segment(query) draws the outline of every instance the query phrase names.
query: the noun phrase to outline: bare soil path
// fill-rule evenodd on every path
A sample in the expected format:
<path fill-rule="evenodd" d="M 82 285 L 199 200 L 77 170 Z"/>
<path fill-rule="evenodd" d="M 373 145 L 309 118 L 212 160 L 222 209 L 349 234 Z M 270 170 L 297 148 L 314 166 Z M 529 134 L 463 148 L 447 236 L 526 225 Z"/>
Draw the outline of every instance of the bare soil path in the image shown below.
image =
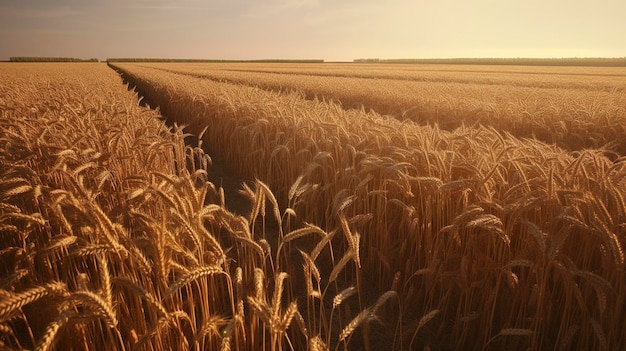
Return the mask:
<path fill-rule="evenodd" d="M 248 199 L 239 192 L 242 188 L 242 183 L 252 184 L 253 180 L 244 178 L 232 170 L 225 162 L 213 158 L 213 155 L 207 152 L 212 158 L 211 164 L 207 170 L 208 176 L 208 180 L 215 185 L 216 189 L 222 188 L 224 192 L 225 202 L 226 208 L 231 212 L 238 215 L 247 216 L 251 210 L 252 205 Z M 135 83 L 130 81 L 120 72 L 116 70 L 121 77 L 124 84 L 126 84 L 129 90 L 135 90 L 140 98 L 140 104 L 145 107 L 154 108 L 155 104 L 151 103 L 147 97 L 142 94 L 136 87 Z M 197 140 L 197 136 L 193 135 L 185 139 L 186 144 L 191 145 L 198 145 Z M 165 123 L 169 126 L 173 126 L 175 121 L 161 112 Z"/>
<path fill-rule="evenodd" d="M 252 206 L 249 200 L 238 191 L 242 188 L 242 183 L 252 184 L 252 180 L 243 178 L 234 172 L 224 162 L 214 160 L 207 171 L 209 176 L 209 181 L 214 184 L 216 188 L 222 187 L 224 191 L 226 209 L 238 215 L 247 216 L 251 210 Z"/>

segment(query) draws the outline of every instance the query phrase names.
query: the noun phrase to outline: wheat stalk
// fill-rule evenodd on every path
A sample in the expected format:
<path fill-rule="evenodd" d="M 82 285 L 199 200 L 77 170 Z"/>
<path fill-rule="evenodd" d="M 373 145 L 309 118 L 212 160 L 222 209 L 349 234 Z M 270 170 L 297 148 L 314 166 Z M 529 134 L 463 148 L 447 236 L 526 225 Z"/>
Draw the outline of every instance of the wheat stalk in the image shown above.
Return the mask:
<path fill-rule="evenodd" d="M 195 338 L 196 342 L 204 337 L 210 333 L 222 337 L 221 327 L 228 325 L 230 321 L 226 317 L 217 315 L 211 315 L 208 319 L 204 321 L 201 327 L 197 332 Z"/>
<path fill-rule="evenodd" d="M 109 272 L 108 261 L 105 255 L 101 255 L 97 257 L 97 258 L 102 287 L 102 291 L 104 296 L 104 299 L 108 306 L 113 306 L 113 300 L 111 288 L 111 280 Z"/>
<path fill-rule="evenodd" d="M 0 302 L 0 320 L 4 320 L 10 316 L 15 311 L 22 307 L 38 300 L 48 295 L 53 294 L 62 296 L 67 294 L 67 288 L 65 284 L 61 282 L 54 282 L 22 292 L 10 294 Z"/>
<path fill-rule="evenodd" d="M 116 328 L 118 324 L 118 320 L 116 314 L 112 305 L 109 305 L 107 301 L 98 295 L 92 292 L 88 291 L 78 291 L 74 292 L 68 297 L 67 302 L 72 302 L 77 305 L 81 305 L 86 306 L 92 309 L 100 316 L 104 318 L 110 328 Z"/>
<path fill-rule="evenodd" d="M 220 267 L 210 266 L 204 266 L 206 267 L 201 267 L 187 274 L 170 286 L 166 296 L 170 296 L 186 285 L 193 281 L 195 281 L 202 277 L 209 275 L 224 274 L 224 271 Z"/>
<path fill-rule="evenodd" d="M 343 328 L 339 335 L 339 342 L 343 342 L 364 322 L 372 317 L 371 309 L 367 308 L 363 310 Z"/>
<path fill-rule="evenodd" d="M 353 295 L 357 292 L 356 287 L 355 289 L 354 285 L 343 290 L 333 298 L 333 309 L 337 308 L 340 305 L 348 298 Z"/>
<path fill-rule="evenodd" d="M 165 316 L 169 313 L 162 304 L 156 297 L 141 286 L 125 278 L 116 277 L 112 280 L 112 284 L 116 285 L 120 285 L 125 287 L 138 293 L 140 297 L 144 299 L 154 307 L 158 310 L 161 316 Z"/>
<path fill-rule="evenodd" d="M 35 349 L 38 351 L 46 351 L 51 349 L 54 345 L 55 339 L 59 331 L 70 319 L 74 314 L 74 312 L 67 311 L 58 315 L 56 319 L 47 326 L 42 336 Z"/>

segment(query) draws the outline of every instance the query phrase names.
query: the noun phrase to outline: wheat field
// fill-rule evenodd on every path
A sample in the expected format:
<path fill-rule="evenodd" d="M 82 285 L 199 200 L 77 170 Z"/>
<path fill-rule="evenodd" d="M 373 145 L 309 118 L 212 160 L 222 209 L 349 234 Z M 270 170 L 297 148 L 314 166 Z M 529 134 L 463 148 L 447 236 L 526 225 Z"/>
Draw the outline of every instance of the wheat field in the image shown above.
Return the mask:
<path fill-rule="evenodd" d="M 316 97 L 334 101 L 346 108 L 363 108 L 404 120 L 408 119 L 419 124 L 436 124 L 442 129 L 453 130 L 463 125 L 470 126 L 480 125 L 489 126 L 521 138 L 532 138 L 573 151 L 588 148 L 608 149 L 622 155 L 626 154 L 626 142 L 623 137 L 626 133 L 626 73 L 621 68 L 601 68 L 562 67 L 538 68 L 534 67 L 504 68 L 496 66 L 477 66 L 439 65 L 435 67 L 427 65 L 374 65 L 374 70 L 365 65 L 293 65 L 285 67 L 254 64 L 241 65 L 209 64 L 143 64 L 158 69 L 221 81 L 262 87 L 268 89 L 302 91 L 308 98 Z"/>
<path fill-rule="evenodd" d="M 624 349 L 623 322 L 626 318 L 626 157 L 625 72 L 615 68 L 558 68 L 432 65 L 158 64 L 116 62 L 108 67 L 100 63 L 0 64 L 0 236 L 0 347 L 4 349 L 70 350 L 463 350 Z M 214 164 L 223 164 L 244 181 L 237 189 L 246 206 L 230 206 L 221 183 L 211 181 Z"/>

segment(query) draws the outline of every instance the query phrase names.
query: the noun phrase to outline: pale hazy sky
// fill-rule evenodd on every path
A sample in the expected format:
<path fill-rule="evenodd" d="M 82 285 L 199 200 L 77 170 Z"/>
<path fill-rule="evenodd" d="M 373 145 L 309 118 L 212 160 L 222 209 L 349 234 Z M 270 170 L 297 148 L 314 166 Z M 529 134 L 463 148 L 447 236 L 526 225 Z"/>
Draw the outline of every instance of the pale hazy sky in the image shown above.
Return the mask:
<path fill-rule="evenodd" d="M 328 60 L 351 60 L 357 58 L 532 57 L 626 57 L 626 0 L 438 0 L 151 0 L 114 0 L 104 1 L 82 0 L 0 0 L 0 60 L 6 60 L 11 56 L 66 56 L 84 58 L 133 57 L 243 59 L 278 58 L 316 58 Z"/>

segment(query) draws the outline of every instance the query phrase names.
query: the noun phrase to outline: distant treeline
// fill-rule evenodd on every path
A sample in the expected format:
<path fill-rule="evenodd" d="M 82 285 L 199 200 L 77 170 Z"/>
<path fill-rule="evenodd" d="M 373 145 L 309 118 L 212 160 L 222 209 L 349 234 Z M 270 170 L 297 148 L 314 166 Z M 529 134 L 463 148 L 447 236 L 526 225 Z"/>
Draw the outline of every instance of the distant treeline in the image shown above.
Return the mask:
<path fill-rule="evenodd" d="M 207 59 L 173 59 L 151 58 L 108 58 L 106 62 L 164 62 L 187 63 L 216 63 L 225 62 L 229 63 L 234 62 L 247 62 L 270 63 L 322 63 L 325 61 L 322 59 L 267 59 L 245 60 L 229 60 Z"/>
<path fill-rule="evenodd" d="M 381 59 L 375 58 L 359 59 L 355 59 L 354 62 L 359 63 L 399 63 L 422 64 L 460 64 L 493 65 L 518 65 L 541 66 L 626 66 L 626 56 L 619 58 L 460 58 L 438 59 Z"/>
<path fill-rule="evenodd" d="M 10 57 L 10 62 L 99 62 L 97 58 L 86 59 L 82 59 L 69 57 Z"/>

